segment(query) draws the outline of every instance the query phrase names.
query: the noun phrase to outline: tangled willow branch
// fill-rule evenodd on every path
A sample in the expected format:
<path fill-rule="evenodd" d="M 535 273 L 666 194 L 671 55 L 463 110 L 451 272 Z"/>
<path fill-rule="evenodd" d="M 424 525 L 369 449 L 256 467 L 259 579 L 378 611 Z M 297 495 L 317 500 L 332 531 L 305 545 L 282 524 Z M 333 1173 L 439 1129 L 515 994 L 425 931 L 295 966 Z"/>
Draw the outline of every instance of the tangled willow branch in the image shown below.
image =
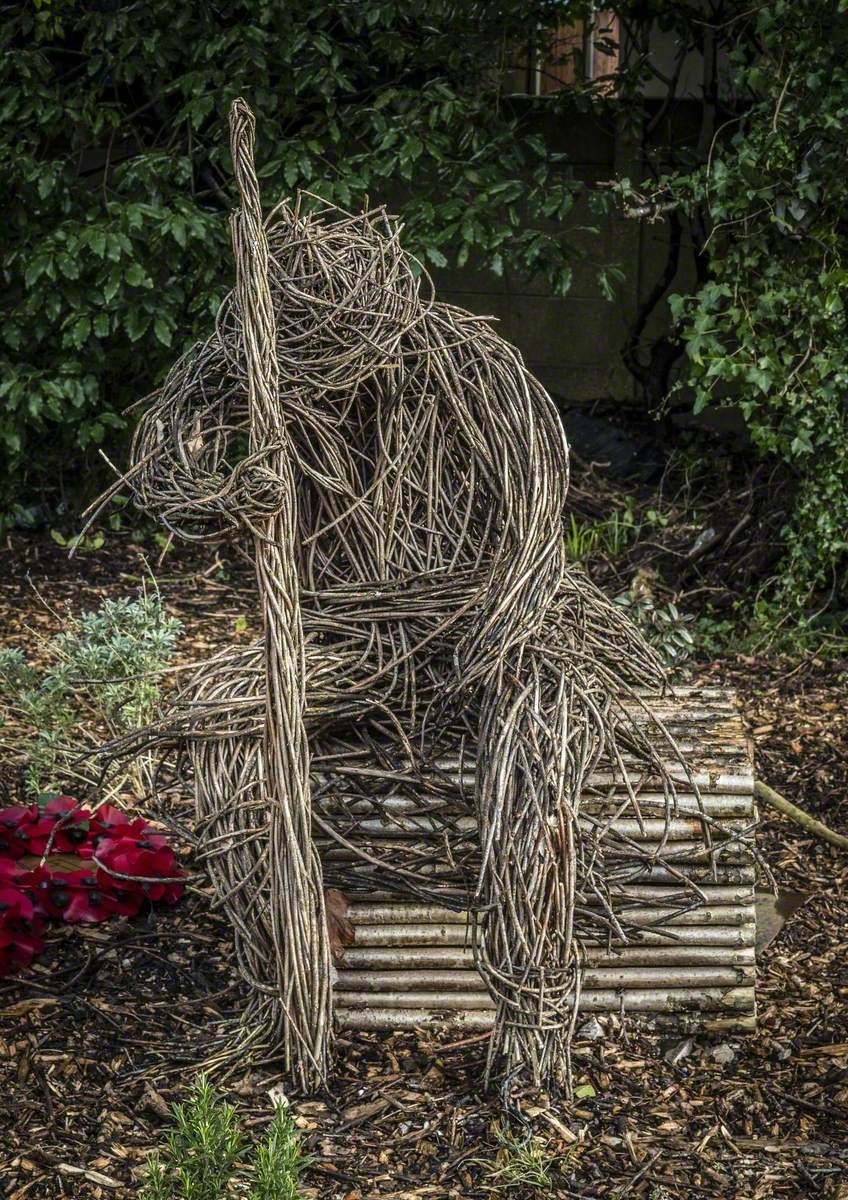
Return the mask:
<path fill-rule="evenodd" d="M 244 1027 L 255 1053 L 284 1054 L 291 1074 L 304 1089 L 326 1080 L 330 1031 L 330 974 L 321 888 L 414 897 L 473 913 L 477 964 L 497 1005 L 488 1076 L 506 1078 L 519 1069 L 547 1083 L 565 1080 L 585 940 L 626 940 L 638 934 L 613 886 L 658 867 L 675 875 L 674 853 L 661 832 L 653 845 L 625 835 L 584 809 L 590 776 L 606 770 L 623 814 L 642 824 L 638 778 L 664 796 L 664 823 L 676 812 L 678 785 L 697 798 L 697 785 L 657 719 L 633 720 L 639 690 L 664 688 L 660 662 L 625 618 L 565 559 L 561 526 L 568 483 L 568 452 L 549 397 L 487 321 L 431 299 L 427 278 L 402 251 L 398 228 L 381 207 L 351 215 L 304 196 L 277 206 L 262 226 L 252 155 L 252 116 L 240 100 L 232 112 L 233 157 L 243 204 L 233 223 L 237 286 L 220 310 L 214 334 L 178 362 L 138 422 L 128 482 L 136 502 L 180 536 L 203 540 L 232 537 L 253 548 L 265 631 L 260 645 L 220 652 L 182 688 L 165 723 L 121 749 L 187 747 L 195 784 L 200 851 L 235 930 L 239 963 L 252 996 Z M 676 872 L 696 903 L 699 887 Z"/>

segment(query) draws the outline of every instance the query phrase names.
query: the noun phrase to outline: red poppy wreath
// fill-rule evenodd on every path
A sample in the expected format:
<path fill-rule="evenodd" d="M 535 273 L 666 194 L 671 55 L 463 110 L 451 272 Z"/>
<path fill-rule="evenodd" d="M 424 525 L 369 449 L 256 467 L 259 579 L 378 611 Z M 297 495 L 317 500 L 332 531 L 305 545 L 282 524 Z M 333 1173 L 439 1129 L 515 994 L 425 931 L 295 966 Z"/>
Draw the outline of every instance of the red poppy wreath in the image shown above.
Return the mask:
<path fill-rule="evenodd" d="M 175 904 L 183 890 L 182 875 L 166 837 L 139 818 L 133 818 L 106 803 L 92 811 L 80 806 L 74 798 L 63 795 L 46 795 L 30 806 L 15 806 L 0 810 L 0 978 L 20 966 L 26 966 L 44 949 L 43 932 L 45 917 L 72 922 L 99 923 L 113 916 L 136 916 L 145 900 Z"/>

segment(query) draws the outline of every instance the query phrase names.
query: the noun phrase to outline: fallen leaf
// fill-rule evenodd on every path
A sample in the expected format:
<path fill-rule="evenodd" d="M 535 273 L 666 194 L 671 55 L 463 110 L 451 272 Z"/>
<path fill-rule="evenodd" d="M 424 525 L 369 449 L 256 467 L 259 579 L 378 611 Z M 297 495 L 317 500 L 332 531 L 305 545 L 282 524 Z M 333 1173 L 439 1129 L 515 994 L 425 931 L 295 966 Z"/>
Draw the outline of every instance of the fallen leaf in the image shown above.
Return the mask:
<path fill-rule="evenodd" d="M 349 903 L 344 893 L 337 889 L 331 888 L 324 891 L 326 919 L 331 953 L 334 963 L 339 964 L 343 959 L 345 947 L 352 944 L 355 939 L 355 930 L 353 924 L 348 918 Z"/>

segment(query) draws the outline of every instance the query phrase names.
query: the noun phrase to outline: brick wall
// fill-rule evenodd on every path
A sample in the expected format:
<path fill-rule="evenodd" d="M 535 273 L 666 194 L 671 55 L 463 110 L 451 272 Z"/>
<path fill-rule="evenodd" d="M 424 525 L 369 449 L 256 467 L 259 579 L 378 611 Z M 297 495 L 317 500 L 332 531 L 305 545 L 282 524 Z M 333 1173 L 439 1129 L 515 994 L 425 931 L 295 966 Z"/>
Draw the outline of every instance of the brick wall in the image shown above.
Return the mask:
<path fill-rule="evenodd" d="M 570 240 L 584 252 L 584 260 L 575 263 L 572 287 L 566 298 L 553 297 L 541 282 L 505 272 L 503 279 L 470 264 L 461 270 L 447 269 L 433 272 L 439 297 L 475 313 L 496 316 L 501 333 L 520 349 L 528 366 L 551 392 L 573 403 L 610 397 L 625 402 L 638 402 L 638 391 L 621 361 L 621 349 L 641 298 L 649 292 L 664 265 L 668 233 L 662 221 L 650 226 L 616 216 L 602 220 L 599 235 L 574 231 Z M 584 179 L 641 178 L 642 170 L 637 150 L 621 130 L 602 129 L 591 118 L 574 116 L 558 128 L 549 121 L 540 123 L 541 131 L 557 148 L 567 152 L 575 173 Z M 604 262 L 618 262 L 625 270 L 625 279 L 612 303 L 602 296 L 596 280 L 597 267 Z M 691 255 L 685 250 L 677 280 L 670 290 L 686 286 L 692 280 Z M 662 334 L 668 313 L 662 306 L 649 323 L 648 336 Z M 598 225 L 598 218 L 586 212 L 573 214 L 570 225 Z"/>

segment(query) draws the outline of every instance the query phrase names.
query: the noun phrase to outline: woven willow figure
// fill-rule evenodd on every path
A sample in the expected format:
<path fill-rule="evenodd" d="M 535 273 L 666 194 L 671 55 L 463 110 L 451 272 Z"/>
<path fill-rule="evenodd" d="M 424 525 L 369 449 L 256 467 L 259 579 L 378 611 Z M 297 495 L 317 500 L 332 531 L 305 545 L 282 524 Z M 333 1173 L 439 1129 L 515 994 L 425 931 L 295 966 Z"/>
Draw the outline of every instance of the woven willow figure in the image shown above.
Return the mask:
<path fill-rule="evenodd" d="M 253 158 L 253 117 L 242 100 L 231 114 L 232 156 L 243 205 L 232 221 L 237 286 L 222 306 L 214 334 L 178 363 L 139 421 L 128 482 L 138 504 L 181 535 L 197 539 L 231 538 L 254 557 L 265 636 L 250 649 L 223 649 L 183 687 L 164 726 L 146 732 L 136 745 L 188 746 L 196 794 L 199 846 L 235 931 L 238 959 L 251 996 L 238 1051 L 284 1059 L 292 1080 L 305 1090 L 325 1083 L 329 1069 L 331 973 L 322 889 L 415 898 L 473 913 L 476 963 L 497 1006 L 488 1077 L 507 1082 L 517 1071 L 549 1084 L 567 1080 L 584 942 L 634 935 L 612 887 L 656 867 L 676 872 L 662 835 L 652 849 L 579 810 L 589 774 L 606 770 L 624 796 L 618 810 L 642 822 L 636 778 L 650 778 L 665 798 L 665 821 L 676 809 L 675 778 L 699 795 L 671 740 L 659 723 L 637 726 L 621 701 L 639 687 L 662 688 L 660 663 L 628 622 L 564 556 L 562 521 L 568 483 L 568 454 L 560 422 L 546 393 L 487 321 L 431 299 L 399 243 L 399 229 L 380 208 L 353 215 L 299 197 L 274 209 L 263 224 Z"/>

